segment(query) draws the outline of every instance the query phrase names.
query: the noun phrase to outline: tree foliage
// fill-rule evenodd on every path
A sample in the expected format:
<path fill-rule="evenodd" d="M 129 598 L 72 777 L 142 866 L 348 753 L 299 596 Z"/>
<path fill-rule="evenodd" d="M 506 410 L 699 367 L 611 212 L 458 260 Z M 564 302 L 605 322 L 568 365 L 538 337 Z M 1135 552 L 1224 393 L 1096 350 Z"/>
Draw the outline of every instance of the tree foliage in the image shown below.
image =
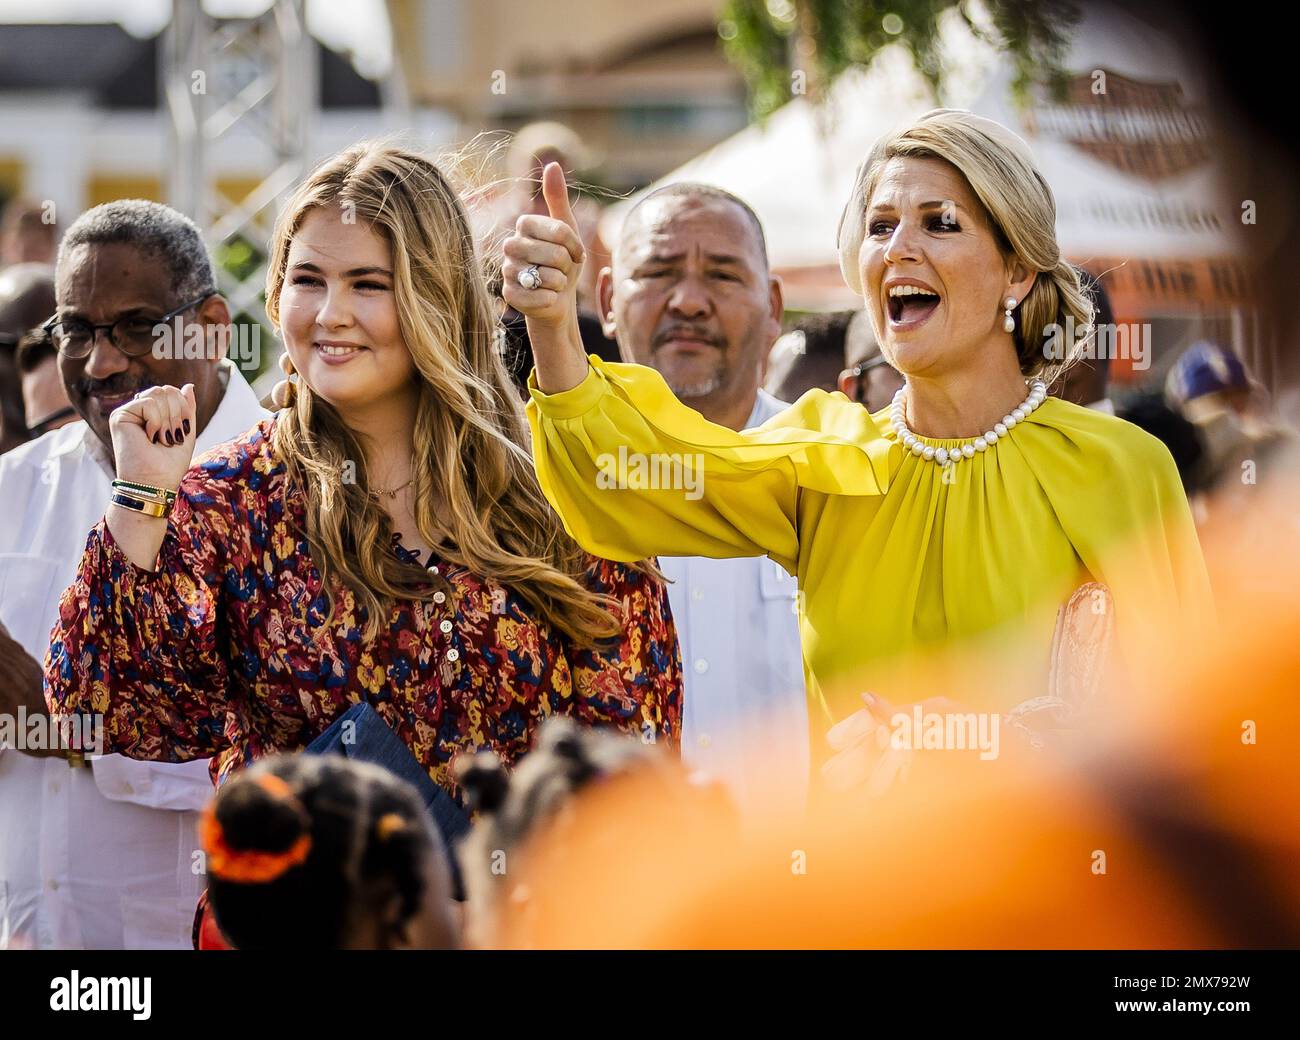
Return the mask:
<path fill-rule="evenodd" d="M 908 50 L 916 67 L 938 96 L 943 86 L 944 74 L 940 43 L 940 24 L 947 12 L 955 11 L 973 34 L 1005 52 L 1014 64 L 1013 93 L 1022 100 L 1036 83 L 1058 90 L 1063 78 L 1060 63 L 1080 10 L 1074 0 L 978 0 L 978 5 L 970 0 L 729 0 L 718 24 L 726 56 L 742 73 L 748 86 L 750 106 L 755 117 L 763 118 L 798 93 L 817 94 L 849 68 L 869 66 L 882 49 L 897 42 Z"/>

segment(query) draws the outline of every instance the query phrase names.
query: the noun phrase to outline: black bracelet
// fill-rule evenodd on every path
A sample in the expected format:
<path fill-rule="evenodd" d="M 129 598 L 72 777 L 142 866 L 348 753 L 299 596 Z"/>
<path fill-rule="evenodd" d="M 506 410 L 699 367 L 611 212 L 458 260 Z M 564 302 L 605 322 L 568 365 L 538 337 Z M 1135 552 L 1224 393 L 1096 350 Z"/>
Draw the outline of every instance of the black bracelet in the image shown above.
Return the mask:
<path fill-rule="evenodd" d="M 165 518 L 170 511 L 163 503 L 147 502 L 120 494 L 114 494 L 111 498 L 111 503 L 157 518 Z"/>

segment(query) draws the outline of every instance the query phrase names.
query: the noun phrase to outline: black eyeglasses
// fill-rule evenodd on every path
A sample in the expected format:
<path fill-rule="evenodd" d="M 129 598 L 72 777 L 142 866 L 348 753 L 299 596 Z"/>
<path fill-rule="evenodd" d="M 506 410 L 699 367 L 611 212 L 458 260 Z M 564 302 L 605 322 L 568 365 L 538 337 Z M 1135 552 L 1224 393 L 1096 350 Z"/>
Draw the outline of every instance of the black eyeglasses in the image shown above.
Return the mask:
<path fill-rule="evenodd" d="M 137 315 L 121 318 L 112 323 L 95 324 L 74 319 L 61 320 L 54 316 L 41 327 L 51 335 L 57 350 L 66 357 L 77 359 L 89 356 L 100 328 L 107 330 L 109 341 L 127 357 L 138 357 L 151 352 L 156 327 L 201 304 L 214 294 L 216 290 L 207 290 L 200 296 L 159 317 Z"/>
<path fill-rule="evenodd" d="M 871 369 L 887 365 L 889 364 L 883 356 L 878 356 L 865 362 L 860 363 L 850 370 L 853 377 L 858 378 L 863 374 Z"/>
<path fill-rule="evenodd" d="M 78 416 L 76 409 L 68 405 L 27 428 L 32 438 L 38 437 L 51 430 L 64 419 Z"/>

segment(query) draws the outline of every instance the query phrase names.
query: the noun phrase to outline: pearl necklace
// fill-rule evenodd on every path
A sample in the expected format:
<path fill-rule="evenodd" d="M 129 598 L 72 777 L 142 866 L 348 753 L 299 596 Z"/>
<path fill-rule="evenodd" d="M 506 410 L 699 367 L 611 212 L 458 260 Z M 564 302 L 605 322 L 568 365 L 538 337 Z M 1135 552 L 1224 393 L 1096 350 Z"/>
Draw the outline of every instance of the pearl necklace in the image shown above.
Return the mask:
<path fill-rule="evenodd" d="M 904 418 L 904 396 L 906 387 L 900 389 L 894 396 L 890 412 L 891 423 L 901 444 L 913 454 L 942 466 L 952 465 L 964 458 L 972 458 L 976 452 L 984 452 L 1041 405 L 1047 396 L 1047 386 L 1040 380 L 1035 379 L 1029 385 L 1029 394 L 1023 402 L 1009 413 L 989 431 L 962 444 L 949 448 L 939 447 L 923 444 L 920 438 L 909 429 Z"/>

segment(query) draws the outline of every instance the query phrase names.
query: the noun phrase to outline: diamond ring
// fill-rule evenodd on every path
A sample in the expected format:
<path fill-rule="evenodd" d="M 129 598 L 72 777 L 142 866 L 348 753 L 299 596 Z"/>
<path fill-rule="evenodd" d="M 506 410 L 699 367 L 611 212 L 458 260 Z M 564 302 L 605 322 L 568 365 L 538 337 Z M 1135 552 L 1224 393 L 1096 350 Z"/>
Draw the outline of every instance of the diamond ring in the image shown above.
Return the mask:
<path fill-rule="evenodd" d="M 541 279 L 539 269 L 537 265 L 529 265 L 517 274 L 517 280 L 520 286 L 527 290 L 534 290 L 541 287 Z"/>

